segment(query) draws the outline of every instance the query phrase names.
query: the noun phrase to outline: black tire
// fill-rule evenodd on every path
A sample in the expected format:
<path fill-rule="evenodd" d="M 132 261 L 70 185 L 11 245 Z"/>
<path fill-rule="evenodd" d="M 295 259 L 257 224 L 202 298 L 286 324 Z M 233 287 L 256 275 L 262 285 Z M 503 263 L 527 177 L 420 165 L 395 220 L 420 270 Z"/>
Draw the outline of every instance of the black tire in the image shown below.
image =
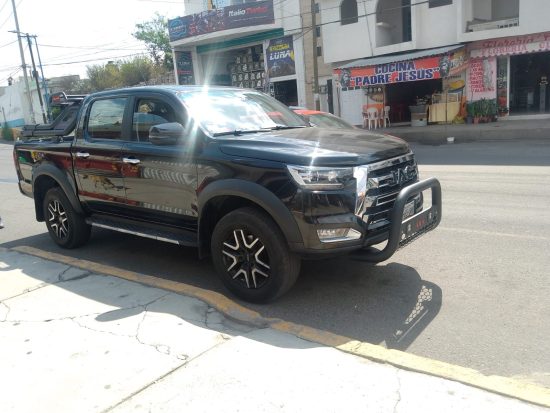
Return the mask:
<path fill-rule="evenodd" d="M 72 206 L 62 189 L 56 187 L 48 190 L 44 198 L 43 207 L 43 211 L 48 231 L 51 237 L 59 246 L 69 249 L 75 248 L 82 245 L 87 242 L 90 236 L 91 228 L 85 221 L 83 216 L 77 213 Z"/>
<path fill-rule="evenodd" d="M 224 285 L 235 295 L 243 300 L 256 303 L 266 303 L 279 297 L 289 290 L 295 283 L 299 274 L 301 261 L 297 255 L 290 252 L 285 239 L 281 231 L 274 221 L 266 214 L 256 209 L 247 207 L 235 210 L 224 216 L 217 224 L 212 234 L 211 251 L 214 265 Z"/>

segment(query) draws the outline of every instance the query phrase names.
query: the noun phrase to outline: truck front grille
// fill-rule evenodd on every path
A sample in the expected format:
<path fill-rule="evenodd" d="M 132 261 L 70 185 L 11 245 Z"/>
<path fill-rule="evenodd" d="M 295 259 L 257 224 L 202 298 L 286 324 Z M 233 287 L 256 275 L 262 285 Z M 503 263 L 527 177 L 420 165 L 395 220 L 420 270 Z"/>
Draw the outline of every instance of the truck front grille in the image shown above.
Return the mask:
<path fill-rule="evenodd" d="M 368 225 L 368 229 L 372 231 L 384 231 L 389 224 L 389 214 L 394 204 L 396 198 L 401 189 L 408 185 L 412 184 L 418 180 L 418 171 L 414 156 L 411 151 L 409 154 L 383 161 L 373 164 L 361 166 L 355 169 L 355 176 L 357 180 L 357 191 L 356 214 Z"/>

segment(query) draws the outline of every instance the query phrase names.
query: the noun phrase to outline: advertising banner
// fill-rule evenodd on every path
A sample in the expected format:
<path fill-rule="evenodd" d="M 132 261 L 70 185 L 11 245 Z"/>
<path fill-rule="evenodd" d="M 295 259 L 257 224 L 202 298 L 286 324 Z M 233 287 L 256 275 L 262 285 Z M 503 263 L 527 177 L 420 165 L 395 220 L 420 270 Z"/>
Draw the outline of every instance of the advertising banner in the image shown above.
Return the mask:
<path fill-rule="evenodd" d="M 475 42 L 470 45 L 470 54 L 472 58 L 478 58 L 494 56 L 515 55 L 519 54 L 541 52 L 546 51 L 550 51 L 550 32 L 538 33 L 529 35 L 487 40 Z"/>
<path fill-rule="evenodd" d="M 176 67 L 179 85 L 191 85 L 195 84 L 194 77 L 192 58 L 191 52 L 175 52 L 176 63 Z"/>
<path fill-rule="evenodd" d="M 466 54 L 463 48 L 452 53 L 413 60 L 408 60 L 358 68 L 338 69 L 336 71 L 343 91 L 371 86 L 403 82 L 415 81 L 444 78 L 461 72 L 465 70 L 467 66 Z"/>
<path fill-rule="evenodd" d="M 168 21 L 169 38 L 171 42 L 189 37 L 230 29 L 274 23 L 274 14 L 273 1 L 261 1 L 229 6 L 223 8 L 204 11 L 200 13 L 176 18 Z"/>
<path fill-rule="evenodd" d="M 496 98 L 496 57 L 487 57 L 489 58 L 477 59 L 471 59 L 470 62 L 468 74 L 468 86 L 470 94 L 469 100 L 474 101 L 482 99 L 492 99 Z"/>
<path fill-rule="evenodd" d="M 292 36 L 286 36 L 284 37 L 270 40 L 267 49 L 267 69 L 269 78 L 273 78 L 278 77 L 292 75 L 296 74 L 295 63 L 295 59 L 293 45 L 293 40 Z"/>

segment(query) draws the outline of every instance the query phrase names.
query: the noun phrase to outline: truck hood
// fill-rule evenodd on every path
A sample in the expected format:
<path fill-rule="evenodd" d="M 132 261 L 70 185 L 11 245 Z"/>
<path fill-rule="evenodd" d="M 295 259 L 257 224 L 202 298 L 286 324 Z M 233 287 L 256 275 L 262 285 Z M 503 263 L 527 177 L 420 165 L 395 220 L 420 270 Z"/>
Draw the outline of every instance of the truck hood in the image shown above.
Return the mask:
<path fill-rule="evenodd" d="M 242 158 L 253 158 L 298 165 L 337 166 L 353 166 L 375 162 L 406 154 L 411 151 L 408 144 L 403 140 L 393 136 L 356 129 L 345 130 L 341 129 L 328 129 L 312 127 L 264 132 L 219 138 L 220 150 L 225 154 Z"/>

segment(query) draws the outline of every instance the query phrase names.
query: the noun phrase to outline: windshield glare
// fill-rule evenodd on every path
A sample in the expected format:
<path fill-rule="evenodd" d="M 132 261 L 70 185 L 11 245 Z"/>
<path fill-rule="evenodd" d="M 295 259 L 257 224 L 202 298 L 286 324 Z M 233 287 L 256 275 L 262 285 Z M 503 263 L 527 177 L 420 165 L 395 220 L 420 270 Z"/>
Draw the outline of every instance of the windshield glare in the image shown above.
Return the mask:
<path fill-rule="evenodd" d="M 309 120 L 311 124 L 317 127 L 333 128 L 346 129 L 352 129 L 355 127 L 342 119 L 332 115 L 328 114 L 313 114 L 309 116 Z"/>
<path fill-rule="evenodd" d="M 253 131 L 265 129 L 273 129 L 279 127 L 301 127 L 308 126 L 303 120 L 278 101 L 264 94 L 252 91 L 227 89 L 229 90 L 220 90 L 186 91 L 178 94 L 185 104 L 192 117 L 197 120 L 211 135 L 227 133 L 238 131 Z"/>

